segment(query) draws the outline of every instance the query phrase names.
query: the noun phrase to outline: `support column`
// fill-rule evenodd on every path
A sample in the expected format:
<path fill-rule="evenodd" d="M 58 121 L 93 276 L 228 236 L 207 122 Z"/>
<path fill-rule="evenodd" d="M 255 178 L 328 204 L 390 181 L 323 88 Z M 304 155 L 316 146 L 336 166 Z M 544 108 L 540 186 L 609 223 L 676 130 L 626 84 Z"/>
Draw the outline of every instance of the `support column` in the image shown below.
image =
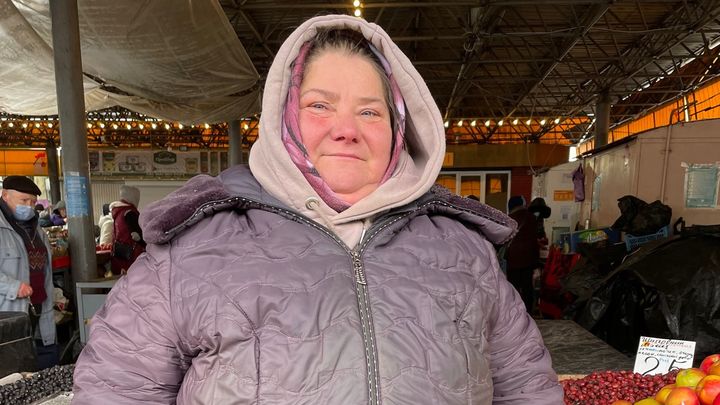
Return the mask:
<path fill-rule="evenodd" d="M 46 154 L 48 169 L 48 174 L 50 183 L 49 198 L 53 205 L 57 203 L 61 198 L 59 175 L 59 162 L 57 148 L 53 140 L 49 140 L 46 146 Z"/>
<path fill-rule="evenodd" d="M 610 113 L 611 105 L 608 91 L 604 91 L 599 94 L 596 104 L 595 119 L 596 119 L 595 126 L 595 139 L 594 148 L 598 148 L 607 145 L 610 121 Z"/>
<path fill-rule="evenodd" d="M 228 130 L 229 148 L 228 157 L 229 165 L 232 166 L 239 164 L 243 164 L 242 144 L 243 136 L 240 127 L 240 120 L 234 120 L 229 122 L 228 123 Z"/>
<path fill-rule="evenodd" d="M 60 138 L 63 156 L 63 172 L 66 203 L 72 274 L 73 282 L 79 282 L 97 278 L 94 232 L 94 224 L 89 176 L 88 148 L 87 143 L 81 55 L 79 35 L 77 0 L 51 0 L 50 5 L 57 100 L 60 123 Z"/>

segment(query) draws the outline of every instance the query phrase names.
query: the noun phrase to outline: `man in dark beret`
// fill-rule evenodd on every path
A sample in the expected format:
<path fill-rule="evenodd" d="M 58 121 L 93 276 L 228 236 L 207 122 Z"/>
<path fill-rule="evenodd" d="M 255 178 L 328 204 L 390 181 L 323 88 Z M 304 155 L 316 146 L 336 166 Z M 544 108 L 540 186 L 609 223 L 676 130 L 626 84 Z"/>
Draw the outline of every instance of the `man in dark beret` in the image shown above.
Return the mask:
<path fill-rule="evenodd" d="M 29 178 L 24 176 L 8 176 L 3 179 L 0 203 L 0 252 L 4 252 L 0 257 L 0 311 L 20 311 L 29 313 L 32 322 L 34 337 L 43 341 L 37 343 L 47 346 L 55 344 L 56 336 L 53 307 L 53 287 L 51 261 L 51 250 L 48 238 L 38 225 L 38 217 L 34 208 L 37 202 L 37 197 L 41 192 L 37 185 Z"/>

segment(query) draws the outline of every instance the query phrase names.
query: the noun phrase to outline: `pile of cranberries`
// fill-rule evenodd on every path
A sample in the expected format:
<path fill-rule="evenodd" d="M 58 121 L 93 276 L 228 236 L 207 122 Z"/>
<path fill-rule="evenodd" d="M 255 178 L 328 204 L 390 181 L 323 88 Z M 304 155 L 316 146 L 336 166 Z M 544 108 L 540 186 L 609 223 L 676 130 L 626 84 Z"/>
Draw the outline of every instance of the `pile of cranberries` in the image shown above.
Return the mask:
<path fill-rule="evenodd" d="M 661 375 L 644 376 L 630 371 L 604 371 L 594 372 L 580 379 L 572 379 L 561 381 L 564 391 L 564 405 L 609 405 L 618 400 L 625 400 L 633 402 L 655 395 L 659 389 L 666 385 L 675 382 L 676 371 Z"/>

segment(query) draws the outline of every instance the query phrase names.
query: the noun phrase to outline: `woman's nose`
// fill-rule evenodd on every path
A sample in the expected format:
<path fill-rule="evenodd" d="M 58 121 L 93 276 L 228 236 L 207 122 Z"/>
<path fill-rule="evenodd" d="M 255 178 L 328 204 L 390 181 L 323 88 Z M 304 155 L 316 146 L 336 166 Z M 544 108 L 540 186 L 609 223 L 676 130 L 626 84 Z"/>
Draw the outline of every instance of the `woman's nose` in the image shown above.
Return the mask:
<path fill-rule="evenodd" d="M 359 137 L 360 135 L 357 121 L 355 116 L 350 112 L 338 112 L 331 134 L 331 138 L 336 141 L 342 141 L 351 143 L 355 143 L 359 141 Z"/>

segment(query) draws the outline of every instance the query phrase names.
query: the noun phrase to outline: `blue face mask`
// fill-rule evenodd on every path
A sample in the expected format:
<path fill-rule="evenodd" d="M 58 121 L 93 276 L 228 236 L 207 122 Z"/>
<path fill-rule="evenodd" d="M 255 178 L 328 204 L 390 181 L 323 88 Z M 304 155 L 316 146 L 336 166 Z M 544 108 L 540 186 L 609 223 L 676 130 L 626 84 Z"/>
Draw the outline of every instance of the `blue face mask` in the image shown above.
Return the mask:
<path fill-rule="evenodd" d="M 28 206 L 24 205 L 18 205 L 15 207 L 14 216 L 16 220 L 23 221 L 27 221 L 31 219 L 35 216 L 35 212 L 33 207 Z"/>

